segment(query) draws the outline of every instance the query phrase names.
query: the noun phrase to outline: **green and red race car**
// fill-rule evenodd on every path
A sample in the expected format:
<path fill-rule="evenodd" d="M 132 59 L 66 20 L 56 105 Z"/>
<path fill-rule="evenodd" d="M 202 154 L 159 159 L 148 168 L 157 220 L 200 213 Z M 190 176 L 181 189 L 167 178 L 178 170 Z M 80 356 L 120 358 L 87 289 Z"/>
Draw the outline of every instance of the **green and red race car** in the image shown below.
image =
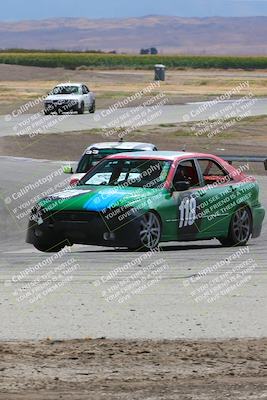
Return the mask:
<path fill-rule="evenodd" d="M 224 246 L 246 245 L 251 236 L 256 238 L 260 235 L 265 212 L 259 201 L 259 186 L 254 178 L 243 175 L 242 168 L 237 169 L 218 157 L 209 154 L 161 151 L 157 152 L 149 151 L 118 154 L 107 157 L 85 175 L 76 187 L 44 198 L 33 208 L 28 227 L 27 242 L 32 244 L 40 251 L 60 251 L 65 245 L 79 244 L 124 247 L 131 249 L 154 249 L 162 242 L 203 240 L 217 238 Z"/>

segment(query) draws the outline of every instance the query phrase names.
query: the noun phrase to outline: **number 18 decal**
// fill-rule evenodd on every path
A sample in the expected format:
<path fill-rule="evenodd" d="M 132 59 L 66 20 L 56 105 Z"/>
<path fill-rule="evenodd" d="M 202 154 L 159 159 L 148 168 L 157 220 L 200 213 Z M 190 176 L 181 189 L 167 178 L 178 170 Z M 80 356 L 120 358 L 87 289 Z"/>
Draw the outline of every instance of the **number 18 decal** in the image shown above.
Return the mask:
<path fill-rule="evenodd" d="M 179 219 L 179 228 L 180 228 L 193 225 L 196 219 L 196 199 L 193 197 L 185 197 L 182 201 L 179 207 L 180 214 Z"/>

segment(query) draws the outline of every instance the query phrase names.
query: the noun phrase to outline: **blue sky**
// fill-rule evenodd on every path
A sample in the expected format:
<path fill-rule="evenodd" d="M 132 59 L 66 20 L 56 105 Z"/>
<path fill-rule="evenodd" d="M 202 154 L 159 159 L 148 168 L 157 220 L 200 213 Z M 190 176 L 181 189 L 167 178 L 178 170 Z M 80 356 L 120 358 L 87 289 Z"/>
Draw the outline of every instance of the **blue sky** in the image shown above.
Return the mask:
<path fill-rule="evenodd" d="M 202 17 L 207 16 L 240 16 L 267 15 L 267 0 L 96 0 L 80 0 L 76 1 L 72 0 L 4 0 L 1 5 L 0 16 L 0 20 L 41 19 L 53 17 L 77 17 L 100 18 L 142 16 L 151 14 L 164 15 L 173 15 L 189 17 L 194 16 Z"/>

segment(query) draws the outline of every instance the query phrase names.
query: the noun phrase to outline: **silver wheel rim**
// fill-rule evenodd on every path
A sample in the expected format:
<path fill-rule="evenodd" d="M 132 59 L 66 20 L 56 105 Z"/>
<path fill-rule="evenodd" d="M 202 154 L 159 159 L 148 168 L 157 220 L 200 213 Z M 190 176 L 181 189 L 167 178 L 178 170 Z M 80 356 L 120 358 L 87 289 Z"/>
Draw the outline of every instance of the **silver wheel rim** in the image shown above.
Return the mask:
<path fill-rule="evenodd" d="M 146 213 L 143 217 L 140 224 L 141 225 L 140 232 L 140 239 L 142 244 L 147 248 L 151 249 L 157 246 L 159 242 L 161 233 L 161 229 L 159 220 L 158 219 L 155 214 L 151 213 Z"/>
<path fill-rule="evenodd" d="M 235 213 L 233 221 L 233 231 L 237 240 L 240 242 L 243 242 L 248 240 L 250 235 L 250 216 L 246 208 L 243 209 L 240 209 Z"/>

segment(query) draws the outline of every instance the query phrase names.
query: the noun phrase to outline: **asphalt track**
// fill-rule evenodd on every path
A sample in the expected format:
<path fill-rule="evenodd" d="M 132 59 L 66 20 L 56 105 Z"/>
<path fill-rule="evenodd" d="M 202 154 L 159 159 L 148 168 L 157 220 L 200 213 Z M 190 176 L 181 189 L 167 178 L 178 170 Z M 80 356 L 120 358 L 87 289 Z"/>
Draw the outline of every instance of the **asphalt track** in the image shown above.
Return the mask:
<path fill-rule="evenodd" d="M 190 103 L 182 105 L 163 105 L 166 97 L 156 99 L 153 105 L 139 108 L 124 108 L 103 110 L 99 110 L 94 114 L 85 113 L 84 115 L 71 114 L 55 115 L 45 116 L 41 114 L 21 114 L 19 110 L 14 110 L 13 114 L 0 116 L 0 137 L 5 136 L 16 135 L 21 136 L 26 135 L 30 135 L 34 136 L 40 133 L 60 133 L 80 131 L 97 128 L 102 130 L 104 127 L 108 138 L 112 136 L 112 129 L 122 127 L 135 129 L 139 124 L 143 126 L 148 125 L 169 124 L 174 123 L 196 121 L 204 121 L 209 118 L 213 119 L 217 119 L 266 115 L 267 111 L 267 98 L 245 98 L 238 100 L 221 101 L 214 104 L 205 102 L 195 103 Z"/>
<path fill-rule="evenodd" d="M 0 157 L 1 181 L 0 225 L 1 239 L 0 309 L 1 315 L 0 340 L 22 339 L 95 337 L 124 338 L 217 338 L 240 337 L 261 337 L 267 335 L 267 321 L 266 317 L 267 301 L 266 287 L 267 283 L 267 248 L 266 243 L 267 225 L 265 220 L 261 238 L 251 240 L 249 247 L 245 248 L 246 253 L 231 261 L 231 256 L 244 248 L 222 248 L 216 240 L 203 242 L 179 243 L 172 243 L 164 245 L 160 254 L 156 254 L 149 261 L 142 257 L 146 253 L 138 253 L 92 246 L 73 246 L 70 253 L 66 253 L 48 265 L 51 255 L 40 253 L 24 242 L 27 216 L 21 217 L 15 209 L 18 205 L 30 200 L 37 194 L 51 187 L 57 190 L 57 183 L 62 182 L 67 176 L 54 177 L 51 183 L 44 183 L 39 187 L 24 194 L 21 191 L 25 186 L 53 173 L 60 167 L 60 163 L 13 158 Z M 201 290 L 202 285 L 221 276 L 249 258 L 257 265 L 246 282 L 213 302 L 195 300 L 193 290 Z M 107 293 L 114 293 L 112 287 L 153 261 L 161 259 L 165 268 L 160 274 L 158 280 L 153 286 L 151 277 L 147 280 L 151 285 L 122 303 L 106 300 Z M 28 292 L 28 285 L 42 275 L 45 284 L 52 276 L 43 277 L 58 266 L 71 260 L 76 267 L 68 276 L 72 277 L 67 283 L 31 304 L 26 298 L 18 298 Z M 192 282 L 197 273 L 205 268 L 214 266 L 224 259 L 224 264 L 198 281 Z M 115 268 L 125 266 L 130 261 L 136 263 L 132 270 L 126 270 L 107 282 L 106 278 Z M 266 177 L 259 177 L 262 203 L 267 207 Z M 40 269 L 25 275 L 25 269 L 36 265 L 41 262 L 46 263 Z M 21 196 L 18 203 L 13 199 L 14 193 Z M 101 281 L 101 277 L 105 277 L 106 284 Z"/>

